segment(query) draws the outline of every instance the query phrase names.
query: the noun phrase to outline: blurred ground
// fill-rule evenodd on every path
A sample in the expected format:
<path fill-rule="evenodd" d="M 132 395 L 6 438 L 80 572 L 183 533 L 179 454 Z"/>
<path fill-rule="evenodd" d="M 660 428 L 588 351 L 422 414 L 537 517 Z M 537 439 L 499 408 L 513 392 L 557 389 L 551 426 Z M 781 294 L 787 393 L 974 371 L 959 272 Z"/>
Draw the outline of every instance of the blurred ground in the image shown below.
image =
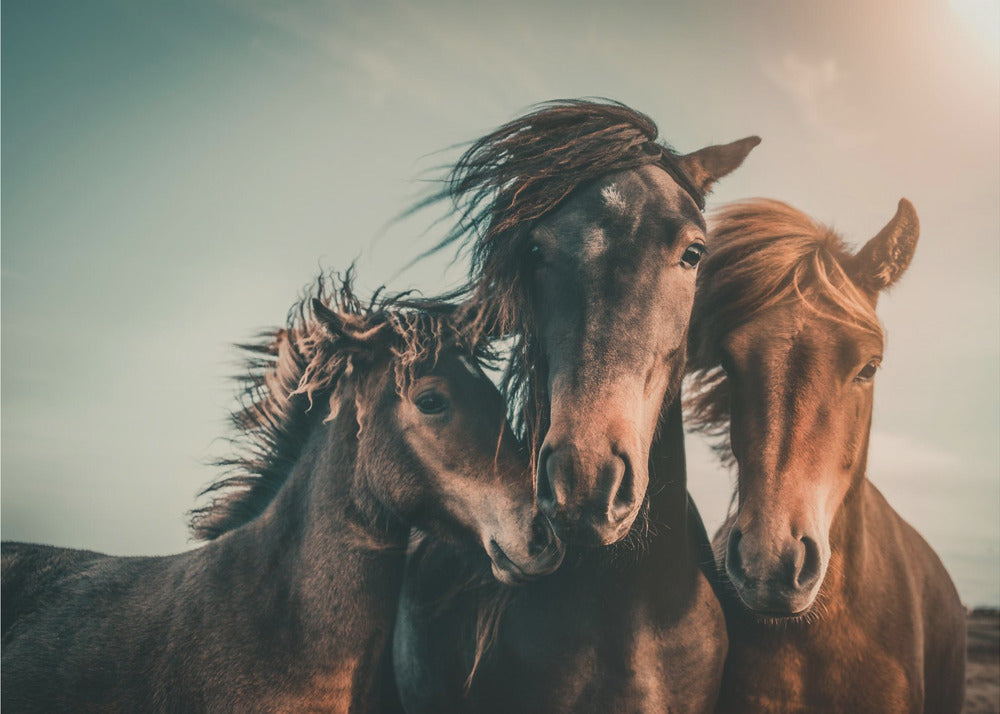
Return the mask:
<path fill-rule="evenodd" d="M 1000 610 L 983 608 L 973 610 L 968 617 L 968 634 L 967 687 L 964 714 L 1000 714 Z"/>

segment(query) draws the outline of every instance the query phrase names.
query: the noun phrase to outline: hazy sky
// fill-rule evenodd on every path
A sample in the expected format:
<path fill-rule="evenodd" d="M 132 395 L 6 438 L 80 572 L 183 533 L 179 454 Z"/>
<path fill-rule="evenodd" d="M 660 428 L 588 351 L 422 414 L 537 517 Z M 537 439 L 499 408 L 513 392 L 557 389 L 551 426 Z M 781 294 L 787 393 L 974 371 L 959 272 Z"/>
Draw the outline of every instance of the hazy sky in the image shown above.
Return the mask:
<path fill-rule="evenodd" d="M 455 154 L 430 154 L 483 133 L 545 99 L 596 95 L 617 98 L 653 116 L 666 140 L 682 151 L 755 133 L 765 138 L 740 170 L 719 184 L 709 206 L 752 195 L 780 198 L 839 228 L 851 243 L 867 241 L 890 218 L 901 195 L 913 200 L 921 219 L 921 241 L 908 275 L 879 306 L 889 343 L 877 387 L 870 477 L 942 554 L 967 602 L 1000 604 L 1000 70 L 1000 6 L 995 1 L 678 3 L 538 2 L 174 2 L 5 0 L 2 17 L 2 536 L 123 553 L 164 553 L 188 547 L 184 515 L 198 489 L 216 475 L 205 460 L 221 452 L 236 355 L 229 345 L 281 320 L 301 288 L 323 267 L 343 267 L 357 257 L 363 286 L 443 288 L 447 255 L 398 271 L 433 240 L 429 215 L 394 227 L 374 242 L 383 224 L 421 191 L 420 174 Z M 729 498 L 730 480 L 692 436 L 690 485 L 710 524 L 718 524 Z"/>

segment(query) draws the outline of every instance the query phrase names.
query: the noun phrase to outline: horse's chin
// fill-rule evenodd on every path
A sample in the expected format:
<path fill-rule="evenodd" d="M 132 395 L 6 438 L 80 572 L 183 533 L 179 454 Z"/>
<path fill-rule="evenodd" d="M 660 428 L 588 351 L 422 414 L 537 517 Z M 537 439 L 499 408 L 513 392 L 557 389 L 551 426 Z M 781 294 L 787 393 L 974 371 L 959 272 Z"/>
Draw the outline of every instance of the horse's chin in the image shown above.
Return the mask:
<path fill-rule="evenodd" d="M 527 572 L 509 557 L 495 540 L 491 540 L 487 546 L 487 552 L 490 557 L 490 565 L 493 570 L 493 577 L 503 584 L 513 586 L 522 585 L 535 579 L 533 575 Z"/>
<path fill-rule="evenodd" d="M 612 525 L 599 524 L 580 519 L 568 520 L 556 517 L 554 527 L 557 537 L 562 541 L 577 547 L 588 548 L 602 548 L 614 545 L 625 539 L 630 533 L 641 510 L 642 502 L 624 518 L 616 524 Z"/>
<path fill-rule="evenodd" d="M 504 585 L 511 586 L 520 586 L 530 582 L 533 578 L 524 574 L 523 571 L 503 568 L 492 562 L 491 564 L 493 576 L 496 580 Z"/>
<path fill-rule="evenodd" d="M 489 542 L 486 549 L 490 559 L 492 571 L 494 578 L 505 585 L 514 586 L 521 585 L 549 574 L 558 569 L 562 563 L 565 553 L 565 546 L 555 538 L 550 538 L 548 544 L 541 550 L 535 553 L 529 558 L 516 560 L 510 557 L 494 539 Z"/>
<path fill-rule="evenodd" d="M 800 623 L 809 623 L 819 618 L 819 610 L 816 606 L 816 593 L 806 599 L 789 600 L 784 598 L 772 599 L 764 605 L 751 598 L 744 597 L 743 593 L 736 591 L 737 599 L 745 615 L 759 624 L 769 626 L 785 626 Z"/>

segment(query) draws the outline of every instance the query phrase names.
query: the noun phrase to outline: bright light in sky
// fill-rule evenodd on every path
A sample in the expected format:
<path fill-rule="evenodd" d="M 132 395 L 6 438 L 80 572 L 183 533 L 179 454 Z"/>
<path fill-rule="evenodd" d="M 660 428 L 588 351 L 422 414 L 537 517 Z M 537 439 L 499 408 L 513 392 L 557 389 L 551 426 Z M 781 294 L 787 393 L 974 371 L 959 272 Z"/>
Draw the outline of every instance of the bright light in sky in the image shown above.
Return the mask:
<path fill-rule="evenodd" d="M 987 51 L 994 61 L 1000 61 L 1000 0 L 951 0 L 950 4 L 962 24 Z"/>

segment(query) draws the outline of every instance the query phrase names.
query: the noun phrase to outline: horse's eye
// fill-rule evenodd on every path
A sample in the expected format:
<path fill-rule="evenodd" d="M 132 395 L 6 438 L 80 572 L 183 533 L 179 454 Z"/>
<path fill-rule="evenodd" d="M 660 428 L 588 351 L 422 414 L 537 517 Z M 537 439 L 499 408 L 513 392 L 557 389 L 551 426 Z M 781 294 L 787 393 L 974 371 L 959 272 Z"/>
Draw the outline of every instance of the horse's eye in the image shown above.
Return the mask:
<path fill-rule="evenodd" d="M 854 382 L 867 382 L 872 380 L 879 366 L 880 362 L 878 359 L 872 359 L 866 364 L 854 378 Z"/>
<path fill-rule="evenodd" d="M 693 243 L 686 248 L 681 259 L 681 263 L 688 268 L 695 268 L 707 251 L 705 245 L 701 243 Z"/>
<path fill-rule="evenodd" d="M 431 415 L 443 412 L 448 406 L 448 400 L 442 393 L 434 390 L 428 390 L 417 396 L 414 403 L 422 413 Z"/>
<path fill-rule="evenodd" d="M 535 265 L 539 264 L 543 261 L 544 255 L 541 247 L 537 242 L 533 242 L 529 245 L 528 252 L 528 257 L 530 262 Z"/>

